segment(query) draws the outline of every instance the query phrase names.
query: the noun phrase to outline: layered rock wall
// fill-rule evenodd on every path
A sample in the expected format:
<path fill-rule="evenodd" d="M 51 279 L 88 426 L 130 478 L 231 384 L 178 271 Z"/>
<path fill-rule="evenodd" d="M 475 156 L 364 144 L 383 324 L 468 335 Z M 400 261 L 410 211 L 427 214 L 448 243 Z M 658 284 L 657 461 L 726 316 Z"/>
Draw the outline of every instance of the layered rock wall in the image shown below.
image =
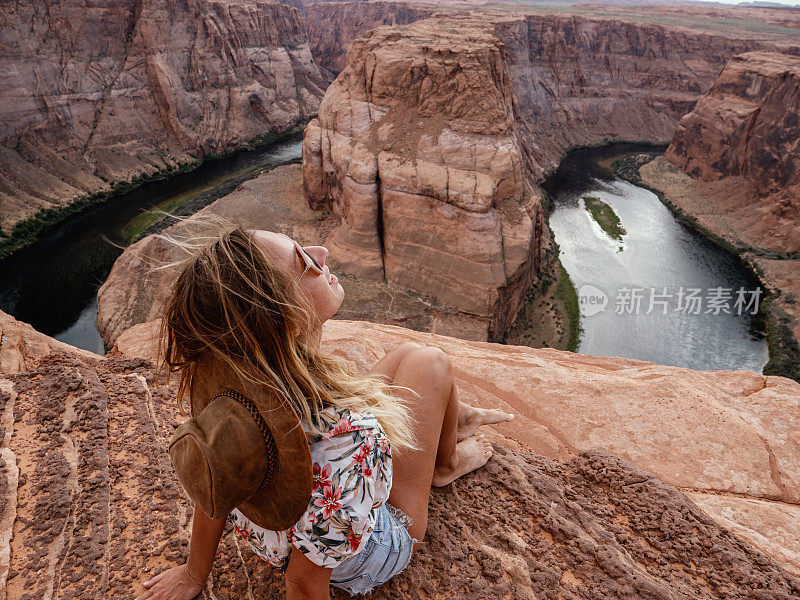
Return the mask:
<path fill-rule="evenodd" d="M 3 39 L 0 43 L 0 86 L 3 90 L 0 123 L 0 226 L 6 234 L 16 223 L 43 208 L 66 204 L 75 198 L 109 188 L 112 183 L 190 163 L 206 155 L 228 151 L 259 135 L 285 130 L 316 113 L 326 83 L 312 59 L 298 10 L 269 0 L 201 0 L 187 4 L 163 0 L 147 0 L 123 2 L 69 0 L 54 5 L 44 1 L 10 4 L 2 10 Z"/>
<path fill-rule="evenodd" d="M 670 141 L 678 121 L 710 86 L 730 55 L 763 46 L 760 42 L 690 32 L 654 25 L 570 16 L 535 15 L 522 18 L 496 19 L 493 29 L 505 47 L 514 96 L 518 107 L 517 116 L 531 170 L 536 177 L 556 166 L 563 152 L 569 147 L 600 144 L 610 141 L 643 141 L 666 143 Z"/>
<path fill-rule="evenodd" d="M 309 5 L 306 12 L 307 34 L 310 48 L 315 62 L 334 77 L 345 68 L 348 53 L 353 42 L 371 29 L 384 25 L 405 25 L 430 16 L 435 12 L 432 8 L 418 3 L 396 2 L 317 2 Z"/>
<path fill-rule="evenodd" d="M 312 208 L 332 210 L 339 224 L 325 242 L 339 267 L 360 277 L 385 280 L 428 294 L 464 313 L 475 324 L 465 338 L 496 340 L 515 315 L 532 279 L 537 243 L 533 228 L 541 210 L 540 199 L 527 177 L 520 143 L 515 130 L 515 106 L 504 56 L 499 40 L 472 18 L 453 18 L 424 20 L 404 27 L 381 27 L 354 43 L 345 69 L 327 90 L 318 117 L 307 126 L 303 149 L 304 186 Z"/>
<path fill-rule="evenodd" d="M 800 83 L 800 58 L 777 53 L 751 52 L 732 57 L 707 93 L 699 100 L 693 111 L 682 118 L 665 156 L 668 161 L 692 177 L 706 182 L 740 178 L 749 186 L 749 201 L 746 211 L 729 210 L 730 216 L 736 219 L 741 236 L 753 246 L 788 252 L 800 252 Z M 720 205 L 720 209 L 728 208 L 729 194 L 708 199 Z"/>
<path fill-rule="evenodd" d="M 773 46 L 734 29 L 727 35 L 710 35 L 691 28 L 691 16 L 684 27 L 672 27 L 642 22 L 642 17 L 619 20 L 596 16 L 541 14 L 522 16 L 486 11 L 480 17 L 503 44 L 514 96 L 518 104 L 519 130 L 528 132 L 523 145 L 535 177 L 554 167 L 566 148 L 618 140 L 669 143 L 679 119 L 690 111 L 732 55 Z M 343 70 L 351 43 L 378 25 L 412 23 L 432 16 L 432 8 L 423 4 L 383 2 L 341 2 L 311 5 L 307 17 L 309 40 L 316 61 L 335 73 Z M 782 51 L 798 53 L 798 48 L 789 46 Z"/>

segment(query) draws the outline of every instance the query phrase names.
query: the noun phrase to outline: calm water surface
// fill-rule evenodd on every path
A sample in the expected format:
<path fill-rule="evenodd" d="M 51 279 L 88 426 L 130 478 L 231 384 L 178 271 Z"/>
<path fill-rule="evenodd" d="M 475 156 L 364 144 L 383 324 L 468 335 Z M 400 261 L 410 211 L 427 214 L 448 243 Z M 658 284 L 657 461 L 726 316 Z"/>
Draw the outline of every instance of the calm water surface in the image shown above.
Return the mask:
<path fill-rule="evenodd" d="M 104 344 L 96 328 L 96 294 L 122 250 L 112 244 L 127 245 L 126 225 L 146 210 L 165 205 L 176 200 L 193 200 L 198 198 L 210 202 L 231 192 L 244 181 L 254 177 L 260 172 L 301 158 L 301 134 L 261 149 L 241 152 L 231 157 L 207 162 L 192 172 L 144 185 L 131 192 L 86 209 L 52 228 L 37 242 L 16 252 L 0 263 L 0 309 L 29 324 L 39 331 L 75 346 L 101 354 L 105 353 Z"/>
<path fill-rule="evenodd" d="M 632 145 L 616 145 L 599 149 L 583 149 L 570 153 L 544 185 L 554 200 L 549 221 L 560 250 L 560 259 L 573 281 L 581 303 L 581 334 L 578 351 L 585 354 L 637 358 L 663 364 L 702 369 L 748 369 L 761 372 L 769 357 L 762 323 L 756 312 L 754 293 L 759 283 L 733 256 L 677 220 L 652 192 L 613 177 L 603 165 L 621 153 L 654 149 Z M 613 209 L 627 233 L 618 242 L 605 233 L 586 209 L 583 200 L 587 195 L 599 198 Z M 741 288 L 743 303 L 736 307 L 737 293 Z M 700 300 L 688 301 L 690 294 Z"/>

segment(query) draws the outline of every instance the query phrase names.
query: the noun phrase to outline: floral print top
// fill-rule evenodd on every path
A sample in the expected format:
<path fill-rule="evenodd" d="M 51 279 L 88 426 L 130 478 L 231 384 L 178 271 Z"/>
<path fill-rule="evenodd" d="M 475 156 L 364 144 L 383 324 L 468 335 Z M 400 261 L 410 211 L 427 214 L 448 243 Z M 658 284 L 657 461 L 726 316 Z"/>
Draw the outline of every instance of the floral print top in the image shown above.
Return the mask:
<path fill-rule="evenodd" d="M 378 510 L 388 499 L 392 483 L 392 464 L 389 440 L 379 422 L 371 413 L 352 411 L 348 408 L 328 406 L 319 413 L 323 434 L 311 436 L 305 424 L 313 466 L 313 488 L 307 511 L 293 527 L 281 532 L 263 529 L 246 518 L 237 508 L 228 515 L 237 533 L 248 542 L 256 554 L 274 566 L 285 568 L 292 546 L 296 547 L 318 566 L 331 568 L 363 549 L 375 525 Z"/>

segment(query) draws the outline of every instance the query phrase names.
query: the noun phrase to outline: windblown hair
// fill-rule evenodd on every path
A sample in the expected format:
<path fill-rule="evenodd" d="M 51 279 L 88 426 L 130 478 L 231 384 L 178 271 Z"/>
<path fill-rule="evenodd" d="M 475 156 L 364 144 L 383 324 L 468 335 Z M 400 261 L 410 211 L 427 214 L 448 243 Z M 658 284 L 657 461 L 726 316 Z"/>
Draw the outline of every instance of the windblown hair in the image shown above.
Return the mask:
<path fill-rule="evenodd" d="M 191 399 L 198 362 L 210 359 L 213 364 L 223 366 L 244 380 L 273 390 L 290 405 L 312 433 L 322 433 L 317 416 L 326 404 L 371 412 L 381 424 L 394 448 L 417 448 L 412 431 L 410 414 L 405 401 L 392 393 L 392 389 L 412 389 L 387 383 L 375 375 L 354 375 L 344 360 L 326 351 L 303 335 L 315 323 L 314 307 L 298 285 L 297 276 L 278 263 L 249 230 L 221 218 L 214 218 L 217 232 L 210 236 L 194 236 L 184 239 L 158 234 L 163 240 L 175 244 L 187 254 L 185 258 L 156 268 L 177 268 L 177 275 L 165 301 L 159 340 L 159 372 L 170 373 L 179 372 L 178 405 L 183 410 L 182 400 L 187 392 Z"/>

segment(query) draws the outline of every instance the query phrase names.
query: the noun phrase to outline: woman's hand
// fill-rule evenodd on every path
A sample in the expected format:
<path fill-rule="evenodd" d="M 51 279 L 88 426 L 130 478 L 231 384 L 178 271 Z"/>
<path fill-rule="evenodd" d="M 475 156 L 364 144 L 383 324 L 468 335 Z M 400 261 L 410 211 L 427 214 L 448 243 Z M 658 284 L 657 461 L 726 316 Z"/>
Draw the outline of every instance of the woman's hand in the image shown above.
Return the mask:
<path fill-rule="evenodd" d="M 188 566 L 184 564 L 162 572 L 143 584 L 146 590 L 137 600 L 190 600 L 194 598 L 202 591 L 204 584 L 198 582 L 190 576 Z"/>
<path fill-rule="evenodd" d="M 147 590 L 135 600 L 190 600 L 200 593 L 211 570 L 218 545 L 227 520 L 226 518 L 215 520 L 208 517 L 197 505 L 194 511 L 189 558 L 186 564 L 171 568 L 142 583 Z"/>

